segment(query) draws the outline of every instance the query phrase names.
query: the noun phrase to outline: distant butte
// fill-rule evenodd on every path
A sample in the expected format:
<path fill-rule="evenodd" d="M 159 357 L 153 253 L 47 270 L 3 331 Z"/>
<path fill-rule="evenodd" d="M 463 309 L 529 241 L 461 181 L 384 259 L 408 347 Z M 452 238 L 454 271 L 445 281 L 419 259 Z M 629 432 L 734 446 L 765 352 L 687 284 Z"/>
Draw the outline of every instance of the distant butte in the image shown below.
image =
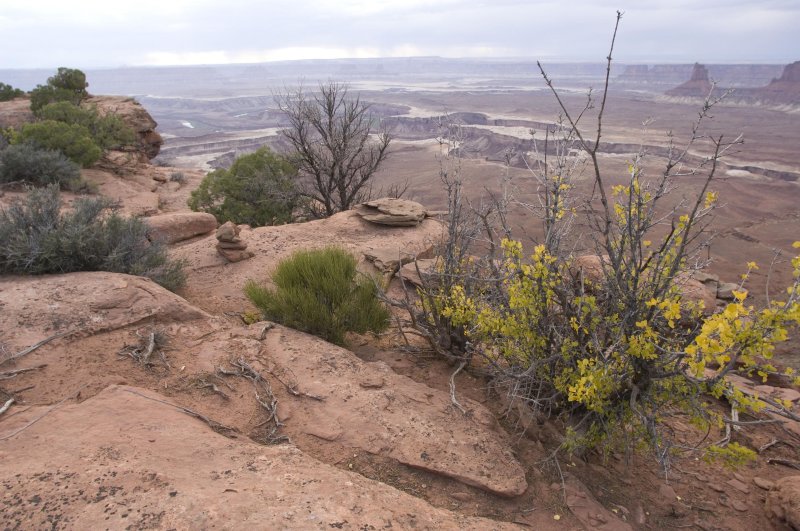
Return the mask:
<path fill-rule="evenodd" d="M 777 103 L 800 105 L 800 60 L 796 62 L 786 65 L 780 78 L 774 79 L 766 86 L 755 90 L 754 93 L 756 99 Z"/>
<path fill-rule="evenodd" d="M 684 97 L 705 97 L 709 95 L 714 87 L 710 81 L 707 68 L 703 64 L 695 63 L 689 80 L 674 88 L 666 91 L 667 96 Z"/>
<path fill-rule="evenodd" d="M 761 103 L 796 106 L 800 104 L 800 60 L 784 67 L 782 74 L 779 78 L 773 78 L 766 86 L 751 88 L 736 88 L 731 98 L 742 102 L 753 103 Z M 689 80 L 678 86 L 666 91 L 665 95 L 683 98 L 689 97 L 693 98 L 706 97 L 711 93 L 712 85 L 709 79 L 708 69 L 703 64 L 695 63 Z"/>

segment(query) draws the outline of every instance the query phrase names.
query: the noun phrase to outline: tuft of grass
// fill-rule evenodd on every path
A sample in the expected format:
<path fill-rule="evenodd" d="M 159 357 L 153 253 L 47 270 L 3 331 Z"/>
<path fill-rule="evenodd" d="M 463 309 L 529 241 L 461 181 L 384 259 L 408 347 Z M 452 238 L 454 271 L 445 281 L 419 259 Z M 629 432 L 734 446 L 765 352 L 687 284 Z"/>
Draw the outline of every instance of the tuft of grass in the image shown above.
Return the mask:
<path fill-rule="evenodd" d="M 173 292 L 186 282 L 182 262 L 169 260 L 164 245 L 149 242 L 146 237 L 147 227 L 140 219 L 121 216 L 114 211 L 114 204 L 105 198 L 80 198 L 75 201 L 71 211 L 61 212 L 59 186 L 51 185 L 45 188 L 30 190 L 24 199 L 18 200 L 5 209 L 0 210 L 0 273 L 21 274 L 41 274 L 83 271 L 108 271 L 148 277 Z"/>
<path fill-rule="evenodd" d="M 389 312 L 376 298 L 376 285 L 372 279 L 357 272 L 355 258 L 344 250 L 336 247 L 328 247 L 323 249 L 299 251 L 279 263 L 272 277 L 276 289 L 270 289 L 251 280 L 244 287 L 245 293 L 266 318 L 296 329 L 310 333 L 338 345 L 344 345 L 346 332 L 380 332 L 388 326 Z"/>

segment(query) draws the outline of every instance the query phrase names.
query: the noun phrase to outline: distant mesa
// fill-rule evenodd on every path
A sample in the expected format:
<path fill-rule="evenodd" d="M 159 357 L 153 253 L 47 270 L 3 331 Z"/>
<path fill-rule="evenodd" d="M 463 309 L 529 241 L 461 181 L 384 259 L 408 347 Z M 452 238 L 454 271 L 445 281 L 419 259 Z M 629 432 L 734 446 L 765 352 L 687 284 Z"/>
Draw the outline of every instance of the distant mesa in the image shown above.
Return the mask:
<path fill-rule="evenodd" d="M 780 77 L 774 78 L 765 86 L 736 88 L 731 96 L 732 100 L 747 103 L 760 103 L 795 106 L 800 105 L 800 60 L 784 67 Z M 708 69 L 703 64 L 695 63 L 689 80 L 665 92 L 669 96 L 683 98 L 704 98 L 711 93 L 712 85 L 709 79 Z M 720 94 L 723 89 L 715 86 L 715 95 Z M 636 71 L 632 70 L 629 75 L 633 75 Z"/>
<path fill-rule="evenodd" d="M 703 64 L 695 63 L 689 80 L 678 86 L 665 92 L 668 96 L 679 97 L 704 98 L 711 94 L 712 90 L 716 91 L 709 78 L 708 70 Z"/>

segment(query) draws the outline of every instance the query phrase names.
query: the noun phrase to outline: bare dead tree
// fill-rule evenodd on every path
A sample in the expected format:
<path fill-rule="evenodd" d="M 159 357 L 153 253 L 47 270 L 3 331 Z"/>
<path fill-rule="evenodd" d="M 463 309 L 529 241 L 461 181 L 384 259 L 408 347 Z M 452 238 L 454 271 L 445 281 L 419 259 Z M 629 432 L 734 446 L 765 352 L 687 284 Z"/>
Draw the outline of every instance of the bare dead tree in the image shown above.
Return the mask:
<path fill-rule="evenodd" d="M 336 82 L 319 84 L 319 91 L 311 95 L 300 88 L 276 96 L 279 108 L 288 118 L 290 126 L 282 132 L 296 152 L 294 158 L 301 173 L 307 180 L 302 187 L 302 195 L 310 200 L 309 210 L 316 217 L 325 217 L 347 209 L 370 198 L 371 192 L 370 182 L 387 155 L 391 137 L 385 130 L 373 135 L 375 120 L 370 111 L 370 105 L 362 101 L 359 96 L 348 98 L 348 85 Z"/>

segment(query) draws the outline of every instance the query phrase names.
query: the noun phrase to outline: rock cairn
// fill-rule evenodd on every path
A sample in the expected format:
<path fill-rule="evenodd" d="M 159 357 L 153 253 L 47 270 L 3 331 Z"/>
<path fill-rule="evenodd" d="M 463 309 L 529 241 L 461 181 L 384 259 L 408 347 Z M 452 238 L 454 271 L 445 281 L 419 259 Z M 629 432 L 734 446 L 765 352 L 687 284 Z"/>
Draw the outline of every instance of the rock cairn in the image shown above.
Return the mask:
<path fill-rule="evenodd" d="M 247 244 L 239 237 L 240 227 L 229 221 L 219 227 L 216 232 L 216 237 L 218 241 L 216 246 L 217 252 L 229 262 L 237 262 L 248 259 L 254 256 L 252 252 L 247 250 Z"/>

